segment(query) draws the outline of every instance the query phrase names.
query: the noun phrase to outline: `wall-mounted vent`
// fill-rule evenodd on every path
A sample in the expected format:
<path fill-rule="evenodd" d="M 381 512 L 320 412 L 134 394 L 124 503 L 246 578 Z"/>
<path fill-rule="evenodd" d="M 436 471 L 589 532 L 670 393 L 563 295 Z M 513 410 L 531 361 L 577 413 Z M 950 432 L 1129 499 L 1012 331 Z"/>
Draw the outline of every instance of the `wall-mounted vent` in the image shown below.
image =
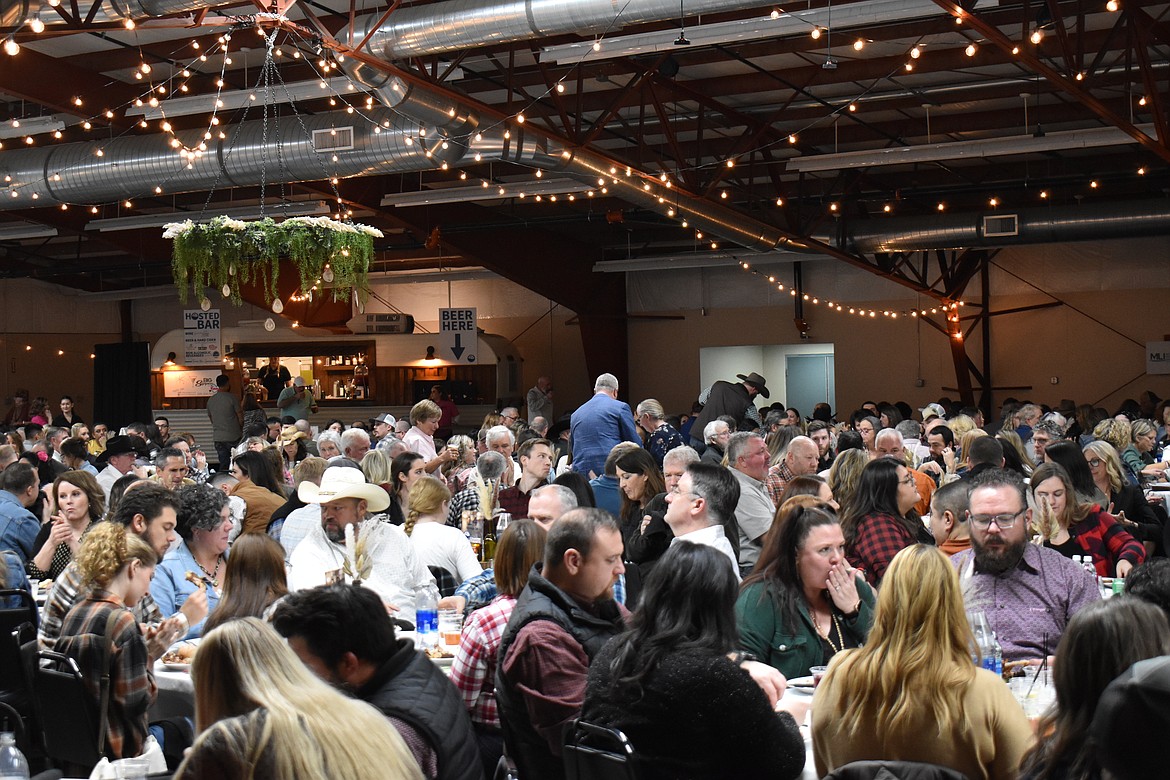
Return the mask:
<path fill-rule="evenodd" d="M 987 238 L 1017 236 L 1019 233 L 1019 222 L 1018 215 L 1014 214 L 1007 214 L 1003 215 L 983 216 L 983 235 Z"/>
<path fill-rule="evenodd" d="M 354 149 L 354 126 L 346 126 L 327 129 L 314 130 L 312 134 L 313 149 L 318 152 L 333 152 Z"/>
<path fill-rule="evenodd" d="M 413 316 L 402 313 L 373 313 L 359 316 L 351 320 L 348 324 L 353 333 L 378 334 L 408 334 L 413 332 L 415 325 Z"/>

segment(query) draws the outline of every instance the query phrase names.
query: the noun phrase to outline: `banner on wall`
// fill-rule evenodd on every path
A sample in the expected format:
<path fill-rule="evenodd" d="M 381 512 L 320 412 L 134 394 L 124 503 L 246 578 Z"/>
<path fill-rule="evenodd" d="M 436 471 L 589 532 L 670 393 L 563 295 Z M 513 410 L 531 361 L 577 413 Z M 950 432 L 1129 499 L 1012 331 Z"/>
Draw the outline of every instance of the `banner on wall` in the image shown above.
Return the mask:
<path fill-rule="evenodd" d="M 218 368 L 211 370 L 176 370 L 163 372 L 165 397 L 208 397 L 216 393 L 216 379 L 221 372 Z"/>
<path fill-rule="evenodd" d="M 1146 343 L 1146 374 L 1170 374 L 1170 341 L 1155 341 Z"/>
<path fill-rule="evenodd" d="M 184 310 L 184 354 L 181 364 L 187 366 L 221 365 L 223 356 L 221 341 L 221 328 L 220 311 L 216 309 L 204 310 Z"/>

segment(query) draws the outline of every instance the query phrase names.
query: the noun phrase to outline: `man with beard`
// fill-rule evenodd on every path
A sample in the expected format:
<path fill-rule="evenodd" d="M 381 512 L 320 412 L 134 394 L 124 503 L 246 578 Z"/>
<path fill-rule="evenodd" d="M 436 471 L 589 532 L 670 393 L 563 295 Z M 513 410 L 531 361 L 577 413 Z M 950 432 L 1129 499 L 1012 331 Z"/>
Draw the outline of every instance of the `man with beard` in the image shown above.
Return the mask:
<path fill-rule="evenodd" d="M 388 493 L 378 486 L 366 483 L 361 470 L 346 465 L 335 465 L 325 469 L 319 485 L 311 481 L 303 481 L 298 488 L 298 497 L 307 504 L 321 504 L 321 520 L 296 547 L 290 556 L 288 584 L 291 591 L 346 582 L 362 584 L 376 592 L 395 616 L 414 623 L 417 596 L 435 580 L 415 553 L 409 538 L 399 527 L 386 522 L 384 516 L 371 513 L 384 511 L 389 505 Z M 345 530 L 352 525 L 354 542 L 352 557 L 347 551 Z"/>
<path fill-rule="evenodd" d="M 1042 658 L 1053 654 L 1069 621 L 1076 612 L 1101 597 L 1095 579 L 1072 561 L 1054 550 L 1027 542 L 1027 530 L 1031 515 L 1022 478 L 1014 472 L 999 468 L 982 471 L 972 482 L 967 516 L 973 549 L 957 553 L 950 558 L 959 573 L 966 610 L 982 610 L 1002 647 L 1005 662 Z"/>

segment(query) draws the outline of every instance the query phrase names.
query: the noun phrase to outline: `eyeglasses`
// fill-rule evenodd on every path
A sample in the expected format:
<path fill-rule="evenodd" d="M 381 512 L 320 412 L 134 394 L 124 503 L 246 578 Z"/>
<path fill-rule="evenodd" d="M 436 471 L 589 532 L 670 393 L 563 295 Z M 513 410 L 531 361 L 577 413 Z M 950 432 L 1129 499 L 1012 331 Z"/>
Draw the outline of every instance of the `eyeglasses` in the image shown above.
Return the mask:
<path fill-rule="evenodd" d="M 969 521 L 972 525 L 981 529 L 988 529 L 993 521 L 1002 530 L 1010 529 L 1015 525 L 1017 518 L 1026 511 L 1026 507 L 1012 514 L 988 515 L 984 514 L 974 515 L 968 511 L 966 514 Z"/>
<path fill-rule="evenodd" d="M 906 478 L 898 480 L 898 484 L 910 486 L 916 485 L 916 481 L 912 475 L 908 474 Z"/>
<path fill-rule="evenodd" d="M 1100 458 L 1094 458 L 1087 460 L 1088 465 L 1092 468 L 1097 468 L 1101 466 L 1103 462 Z"/>

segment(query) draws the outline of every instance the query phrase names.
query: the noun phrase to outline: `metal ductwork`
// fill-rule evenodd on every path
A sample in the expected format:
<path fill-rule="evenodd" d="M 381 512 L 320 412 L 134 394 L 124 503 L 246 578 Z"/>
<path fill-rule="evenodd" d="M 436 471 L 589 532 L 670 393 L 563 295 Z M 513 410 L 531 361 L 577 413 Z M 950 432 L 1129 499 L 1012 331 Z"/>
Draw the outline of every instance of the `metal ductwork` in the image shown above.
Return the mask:
<path fill-rule="evenodd" d="M 914 217 L 873 219 L 846 227 L 844 242 L 826 236 L 820 240 L 850 252 L 865 254 L 979 247 L 990 247 L 1170 235 L 1170 200 L 1153 200 L 1085 206 L 1047 207 L 1021 210 Z"/>
<path fill-rule="evenodd" d="M 226 4 L 222 2 L 208 2 L 204 0 L 105 0 L 93 15 L 92 22 L 97 23 L 153 18 L 200 10 Z M 65 20 L 44 0 L 6 0 L 0 11 L 0 26 L 17 27 L 30 20 L 39 12 L 45 25 L 64 24 Z M 88 14 L 83 9 L 82 18 Z"/>
<path fill-rule="evenodd" d="M 225 129 L 226 138 L 206 142 L 208 150 L 191 164 L 171 146 L 171 135 L 161 134 L 0 152 L 0 176 L 11 177 L 4 197 L 0 197 L 0 209 L 8 210 L 66 203 L 98 203 L 151 195 L 156 185 L 168 194 L 257 185 L 263 180 L 270 184 L 425 170 L 458 161 L 463 151 L 452 146 L 444 150 L 439 139 L 424 145 L 415 140 L 418 126 L 388 108 L 366 113 L 379 127 L 342 111 L 300 117 L 300 121 L 286 119 L 277 127 L 270 120 L 266 144 L 263 120 L 250 121 Z M 193 149 L 205 139 L 198 130 L 177 133 L 183 143 Z"/>
<path fill-rule="evenodd" d="M 563 34 L 592 35 L 607 33 L 631 25 L 679 19 L 680 6 L 677 0 L 518 0 L 448 0 L 440 3 L 396 9 L 384 26 L 375 31 L 367 46 L 371 53 L 388 61 L 455 51 L 478 46 L 495 45 Z M 688 16 L 757 8 L 773 8 L 774 4 L 751 0 L 688 0 L 685 10 Z M 378 18 L 371 15 L 354 23 L 354 41 L 363 39 Z"/>

